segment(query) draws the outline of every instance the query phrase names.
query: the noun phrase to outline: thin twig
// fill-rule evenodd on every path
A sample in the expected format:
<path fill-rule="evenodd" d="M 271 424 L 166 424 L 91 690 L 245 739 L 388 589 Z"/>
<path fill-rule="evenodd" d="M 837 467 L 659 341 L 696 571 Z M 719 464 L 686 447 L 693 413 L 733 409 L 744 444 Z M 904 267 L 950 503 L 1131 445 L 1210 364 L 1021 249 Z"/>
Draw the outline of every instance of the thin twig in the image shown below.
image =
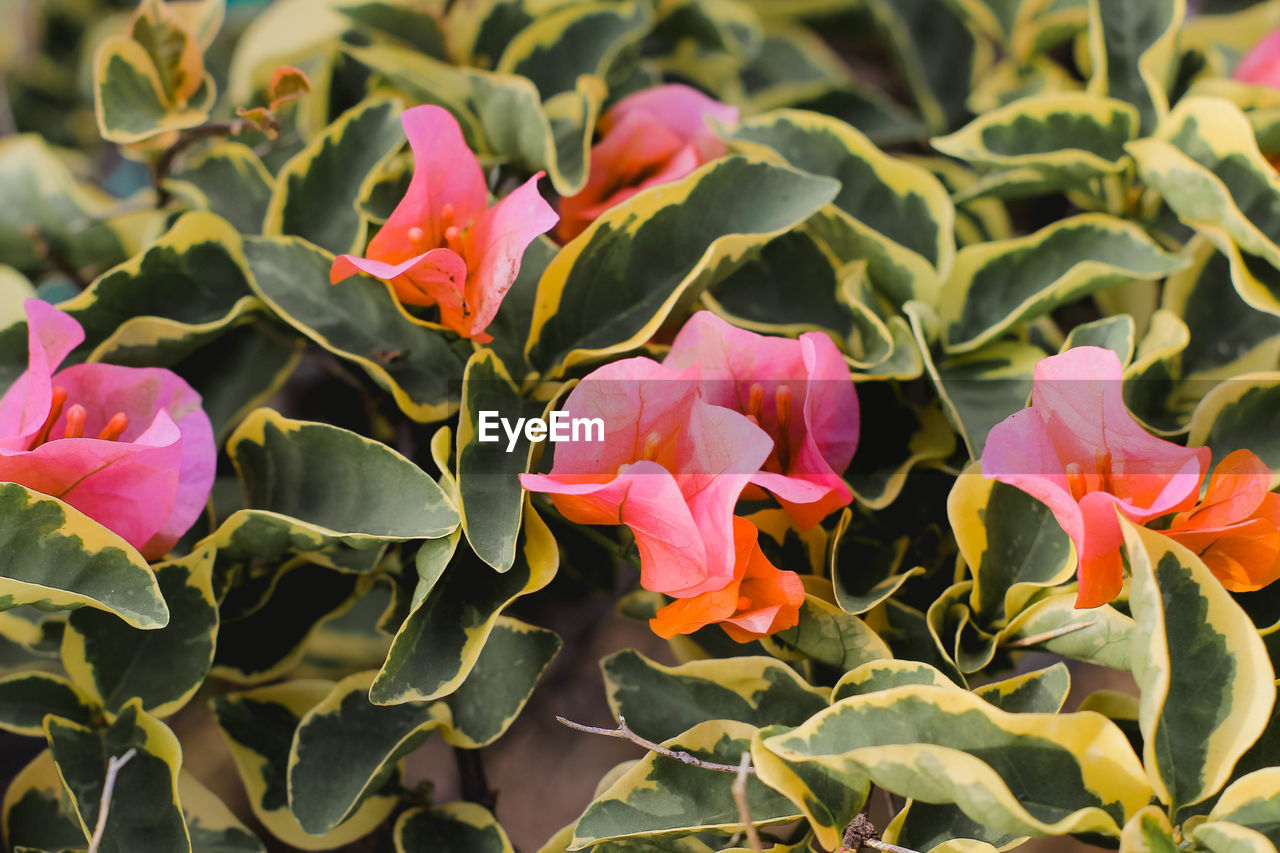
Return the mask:
<path fill-rule="evenodd" d="M 172 197 L 164 184 L 178 156 L 197 141 L 220 136 L 237 136 L 255 127 L 251 121 L 241 118 L 211 123 L 181 131 L 177 141 L 163 151 L 156 161 L 154 169 L 154 181 L 157 194 L 155 206 L 158 210 L 164 208 Z"/>
<path fill-rule="evenodd" d="M 737 770 L 737 775 L 731 787 L 734 800 L 737 807 L 741 823 L 751 849 L 755 853 L 763 853 L 761 842 L 756 828 L 752 820 L 747 799 L 747 784 L 748 776 L 754 769 L 751 765 L 750 752 L 744 752 Z"/>
<path fill-rule="evenodd" d="M 120 771 L 137 753 L 136 748 L 131 748 L 120 757 L 113 757 L 109 759 L 101 797 L 96 825 L 87 853 L 97 853 L 106 827 L 109 809 L 117 777 Z"/>
<path fill-rule="evenodd" d="M 1002 644 L 1006 648 L 1018 648 L 1029 647 L 1094 626 L 1096 622 L 1090 621 L 1078 624 L 1062 626 L 1048 631 Z"/>
<path fill-rule="evenodd" d="M 735 774 L 742 772 L 739 766 L 706 761 L 686 752 L 673 750 L 648 740 L 633 732 L 627 725 L 624 718 L 620 715 L 617 729 L 609 729 L 584 725 L 559 716 L 555 718 L 565 726 L 580 731 L 630 741 L 648 750 L 679 761 L 686 764 L 706 769 Z M 748 767 L 745 772 L 752 774 L 756 772 L 755 767 Z"/>
<path fill-rule="evenodd" d="M 886 842 L 876 838 L 868 838 L 863 841 L 863 845 L 887 853 L 918 853 L 916 851 L 897 845 Z"/>

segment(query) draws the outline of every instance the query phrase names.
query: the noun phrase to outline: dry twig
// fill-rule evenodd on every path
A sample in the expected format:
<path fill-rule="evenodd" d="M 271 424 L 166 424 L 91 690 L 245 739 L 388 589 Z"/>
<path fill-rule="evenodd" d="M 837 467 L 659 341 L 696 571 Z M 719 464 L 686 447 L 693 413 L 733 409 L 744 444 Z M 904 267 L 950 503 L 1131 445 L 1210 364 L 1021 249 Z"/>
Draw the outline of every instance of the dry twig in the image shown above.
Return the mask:
<path fill-rule="evenodd" d="M 136 748 L 131 748 L 120 757 L 113 757 L 109 758 L 95 829 L 88 848 L 87 853 L 98 853 L 107 822 L 108 814 L 117 777 L 120 771 L 137 753 Z"/>
<path fill-rule="evenodd" d="M 556 718 L 561 724 L 576 730 L 630 741 L 648 750 L 689 765 L 711 770 L 736 774 L 743 772 L 739 766 L 706 761 L 687 752 L 672 750 L 639 736 L 628 727 L 623 717 L 619 716 L 619 726 L 615 729 L 610 729 L 588 726 L 557 716 Z M 748 766 L 746 773 L 755 774 L 755 768 Z"/>

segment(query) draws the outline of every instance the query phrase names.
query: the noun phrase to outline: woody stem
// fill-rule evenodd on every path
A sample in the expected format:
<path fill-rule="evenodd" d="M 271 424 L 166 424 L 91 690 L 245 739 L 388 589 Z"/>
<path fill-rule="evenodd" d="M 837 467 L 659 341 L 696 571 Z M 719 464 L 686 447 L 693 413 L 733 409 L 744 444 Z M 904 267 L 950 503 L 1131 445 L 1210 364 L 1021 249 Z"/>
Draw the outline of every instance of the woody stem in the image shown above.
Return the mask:
<path fill-rule="evenodd" d="M 580 731 L 630 741 L 650 751 L 700 768 L 735 774 L 744 773 L 753 775 L 756 771 L 754 767 L 748 766 L 744 769 L 740 766 L 707 761 L 699 758 L 687 752 L 673 750 L 639 736 L 627 726 L 624 718 L 620 714 L 618 728 L 610 729 L 584 725 L 556 716 L 557 721 L 570 728 Z"/>
<path fill-rule="evenodd" d="M 156 209 L 163 209 L 173 197 L 164 184 L 177 158 L 189 147 L 200 140 L 221 136 L 236 136 L 254 127 L 253 123 L 243 118 L 237 118 L 226 121 L 211 123 L 181 131 L 178 139 L 161 153 L 154 166 L 154 184 L 156 188 Z"/>

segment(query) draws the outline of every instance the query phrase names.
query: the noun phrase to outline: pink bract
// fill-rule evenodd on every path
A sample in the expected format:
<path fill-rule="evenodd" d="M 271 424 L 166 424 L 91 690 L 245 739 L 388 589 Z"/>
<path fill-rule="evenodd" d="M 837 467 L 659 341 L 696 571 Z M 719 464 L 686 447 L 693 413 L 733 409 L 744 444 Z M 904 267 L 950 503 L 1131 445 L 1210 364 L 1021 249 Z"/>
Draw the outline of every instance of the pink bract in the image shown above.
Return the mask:
<path fill-rule="evenodd" d="M 853 495 L 841 475 L 848 467 L 857 447 L 861 418 L 856 390 L 844 358 L 830 338 L 819 332 L 804 333 L 798 340 L 762 335 L 734 327 L 710 312 L 698 312 L 686 323 L 676 338 L 663 364 L 680 369 L 698 366 L 705 401 L 751 416 L 774 440 L 774 447 L 762 469 L 752 477 L 751 483 L 771 492 L 804 529 L 812 528 L 834 510 L 850 504 Z"/>
<path fill-rule="evenodd" d="M 1280 88 L 1280 29 L 1271 33 L 1254 47 L 1240 62 L 1233 73 L 1233 77 L 1237 80 L 1248 83 Z"/>
<path fill-rule="evenodd" d="M 492 206 L 488 206 L 488 192 L 479 161 L 466 144 L 456 119 L 442 107 L 423 105 L 406 110 L 401 117 L 414 157 L 414 172 L 406 194 L 368 246 L 365 257 L 343 254 L 334 259 L 329 278 L 335 284 L 361 271 L 389 283 L 402 303 L 422 306 L 439 305 L 441 323 L 464 337 L 483 343 L 493 339 L 485 332 L 518 274 L 524 252 L 531 241 L 557 224 L 557 214 L 537 191 L 542 171 Z"/>
<path fill-rule="evenodd" d="M 1127 412 L 1122 395 L 1122 365 L 1113 351 L 1096 347 L 1078 347 L 1040 361 L 1035 370 L 1032 407 L 1009 416 L 990 430 L 982 457 L 983 475 L 1014 486 L 1046 504 L 1075 544 L 1078 560 L 1077 608 L 1095 607 L 1110 601 L 1122 590 L 1123 574 L 1121 555 L 1122 533 L 1116 511 L 1139 523 L 1189 508 L 1195 501 L 1212 455 L 1208 448 L 1186 448 L 1151 435 Z"/>
<path fill-rule="evenodd" d="M 81 364 L 53 373 L 85 336 L 76 320 L 38 299 L 25 302 L 29 333 L 29 366 L 0 399 L 0 481 L 14 482 L 61 499 L 121 536 L 150 560 L 163 556 L 196 521 L 208 500 L 216 470 L 216 450 L 211 423 L 201 407 L 201 398 L 182 378 L 163 368 L 135 368 L 104 364 Z"/>
<path fill-rule="evenodd" d="M 680 179 L 704 164 L 723 155 L 727 147 L 710 129 L 708 118 L 728 124 L 737 122 L 738 110 L 717 101 L 685 85 L 667 84 L 639 91 L 620 100 L 601 117 L 599 124 L 602 140 L 592 148 L 587 185 L 576 195 L 562 199 L 560 203 L 561 222 L 556 235 L 565 243 L 583 231 L 602 213 L 647 188 Z"/>
<path fill-rule="evenodd" d="M 700 398 L 697 369 L 676 370 L 645 358 L 631 358 L 609 364 L 588 375 L 568 396 L 564 408 L 572 418 L 602 418 L 605 441 L 558 443 L 552 470 L 548 475 L 521 474 L 522 484 L 530 491 L 550 493 L 558 510 L 572 521 L 587 524 L 626 524 L 634 533 L 641 560 L 641 583 L 645 588 L 682 598 L 725 587 L 734 577 L 733 509 L 743 489 L 770 453 L 771 441 L 761 429 L 736 412 L 708 404 Z"/>

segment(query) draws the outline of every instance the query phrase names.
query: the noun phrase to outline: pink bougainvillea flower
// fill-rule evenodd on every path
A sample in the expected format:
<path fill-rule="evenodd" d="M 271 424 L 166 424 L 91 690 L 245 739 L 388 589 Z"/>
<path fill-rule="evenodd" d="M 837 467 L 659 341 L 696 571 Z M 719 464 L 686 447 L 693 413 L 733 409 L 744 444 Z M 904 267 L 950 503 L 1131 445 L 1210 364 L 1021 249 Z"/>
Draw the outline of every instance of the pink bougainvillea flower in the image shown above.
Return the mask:
<path fill-rule="evenodd" d="M 212 428 L 198 394 L 178 375 L 162 368 L 136 368 L 104 364 L 79 364 L 54 373 L 60 363 L 85 337 L 76 320 L 39 299 L 25 301 L 29 340 L 29 367 L 0 398 L 0 481 L 14 482 L 62 500 L 120 535 L 150 560 L 163 556 L 197 519 L 208 500 L 216 469 L 216 450 Z"/>
<path fill-rule="evenodd" d="M 708 117 L 731 125 L 738 120 L 738 110 L 717 101 L 685 85 L 666 84 L 639 91 L 620 100 L 602 116 L 598 124 L 603 139 L 592 148 L 587 184 L 578 194 L 561 200 L 558 236 L 565 243 L 577 236 L 605 211 L 649 187 L 678 180 L 704 164 L 723 155 L 727 147 L 709 128 Z"/>
<path fill-rule="evenodd" d="M 796 626 L 799 619 L 799 609 L 804 600 L 804 587 L 797 573 L 777 569 L 764 555 L 758 544 L 758 531 L 751 522 L 740 517 L 733 518 L 735 564 L 732 580 L 724 587 L 689 598 L 679 599 L 659 610 L 650 623 L 652 630 L 666 639 L 693 632 L 708 625 L 720 623 L 728 635 L 741 644 Z"/>
<path fill-rule="evenodd" d="M 989 431 L 982 459 L 982 474 L 1018 488 L 1046 504 L 1075 544 L 1078 560 L 1077 608 L 1095 607 L 1109 602 L 1120 592 L 1123 582 L 1122 535 L 1116 510 L 1138 523 L 1190 508 L 1195 501 L 1211 458 L 1209 448 L 1186 448 L 1150 435 L 1127 411 L 1122 396 L 1122 366 L 1115 352 L 1097 347 L 1079 347 L 1040 361 L 1035 369 L 1032 406 L 1003 420 Z"/>
<path fill-rule="evenodd" d="M 1238 64 L 1233 74 L 1236 80 L 1252 84 L 1280 88 L 1280 30 L 1276 30 L 1259 42 Z"/>
<path fill-rule="evenodd" d="M 330 281 L 335 284 L 360 271 L 389 283 L 402 303 L 421 306 L 439 305 L 441 323 L 464 337 L 483 343 L 493 339 L 485 331 L 518 274 L 522 258 L 529 243 L 556 224 L 558 216 L 536 189 L 541 172 L 491 207 L 482 170 L 475 155 L 467 148 L 457 121 L 448 111 L 431 104 L 408 109 L 401 117 L 414 157 L 414 172 L 407 193 L 368 246 L 365 257 L 338 255 L 331 268 Z"/>
<path fill-rule="evenodd" d="M 819 332 L 804 333 L 798 340 L 761 335 L 732 326 L 710 312 L 697 312 L 679 332 L 663 364 L 677 368 L 700 367 L 704 399 L 713 404 L 724 406 L 749 416 L 774 439 L 774 448 L 762 469 L 752 477 L 751 483 L 772 493 L 804 530 L 814 526 L 834 510 L 849 504 L 853 494 L 840 476 L 853 458 L 859 436 L 859 404 L 854 384 L 844 359 L 830 338 Z"/>
<path fill-rule="evenodd" d="M 1204 497 L 1193 509 L 1178 514 L 1164 533 L 1198 554 L 1226 589 L 1238 592 L 1256 591 L 1280 578 L 1280 496 L 1270 491 L 1272 471 L 1250 450 L 1241 449 L 1227 455 L 1212 471 Z"/>
<path fill-rule="evenodd" d="M 556 508 L 570 520 L 581 524 L 625 524 L 633 531 L 641 560 L 641 584 L 648 589 L 683 599 L 726 586 L 734 577 L 733 509 L 745 485 L 769 455 L 772 441 L 744 415 L 706 403 L 699 394 L 697 369 L 677 370 L 640 357 L 621 360 L 592 371 L 568 396 L 564 408 L 571 418 L 600 418 L 604 426 L 604 441 L 558 442 L 550 474 L 521 474 L 522 484 L 530 491 L 550 493 Z"/>

